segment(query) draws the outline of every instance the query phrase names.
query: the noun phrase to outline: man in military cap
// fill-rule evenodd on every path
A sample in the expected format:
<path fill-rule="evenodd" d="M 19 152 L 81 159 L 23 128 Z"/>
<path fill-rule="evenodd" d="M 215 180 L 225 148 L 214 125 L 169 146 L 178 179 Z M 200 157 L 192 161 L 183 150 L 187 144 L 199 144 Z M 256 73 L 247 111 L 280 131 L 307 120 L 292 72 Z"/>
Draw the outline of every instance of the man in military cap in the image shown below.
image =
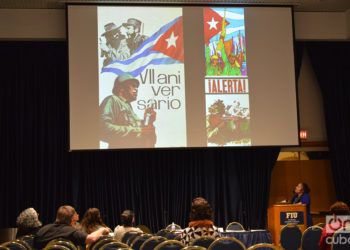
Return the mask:
<path fill-rule="evenodd" d="M 126 36 L 127 28 L 123 26 L 118 27 L 112 22 L 108 23 L 104 26 L 105 32 L 101 36 L 100 40 L 101 56 L 105 58 L 103 64 L 105 66 L 115 60 L 124 60 L 130 57 L 131 53 L 127 43 Z M 103 37 L 106 39 L 102 42 Z"/>
<path fill-rule="evenodd" d="M 156 140 L 155 128 L 154 128 L 153 123 L 156 118 L 156 114 L 154 110 L 145 110 L 145 115 L 143 116 L 149 115 L 147 126 L 144 124 L 143 120 L 139 119 L 133 110 L 131 103 L 137 99 L 139 81 L 128 74 L 123 74 L 116 78 L 112 92 L 112 95 L 106 97 L 100 105 L 100 124 L 101 140 L 106 142 L 109 144 L 109 148 L 135 148 L 154 147 Z"/>
<path fill-rule="evenodd" d="M 127 41 L 131 54 L 133 54 L 138 47 L 149 37 L 146 36 L 141 34 L 141 32 L 142 22 L 139 20 L 135 18 L 129 18 L 125 24 L 124 22 L 122 26 L 123 26 L 127 28 Z"/>

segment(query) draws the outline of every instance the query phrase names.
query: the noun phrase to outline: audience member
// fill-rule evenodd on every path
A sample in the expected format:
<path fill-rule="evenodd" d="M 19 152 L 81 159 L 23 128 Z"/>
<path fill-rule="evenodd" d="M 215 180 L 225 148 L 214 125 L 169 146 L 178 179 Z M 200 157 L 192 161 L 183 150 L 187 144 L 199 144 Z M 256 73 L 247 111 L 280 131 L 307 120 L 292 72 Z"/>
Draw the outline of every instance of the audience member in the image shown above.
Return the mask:
<path fill-rule="evenodd" d="M 121 226 L 119 225 L 115 228 L 114 233 L 114 238 L 119 241 L 121 241 L 125 233 L 131 231 L 135 231 L 141 233 L 142 233 L 142 230 L 133 226 L 135 222 L 135 216 L 132 210 L 125 210 L 121 215 L 121 220 L 122 224 Z"/>
<path fill-rule="evenodd" d="M 103 221 L 100 214 L 100 210 L 97 208 L 89 208 L 86 212 L 81 222 L 82 231 L 88 234 L 89 234 L 103 227 L 107 227 Z"/>
<path fill-rule="evenodd" d="M 25 235 L 29 235 L 34 234 L 39 230 L 42 225 L 43 224 L 39 221 L 38 214 L 34 208 L 27 208 L 19 214 L 19 215 L 16 222 L 18 230 L 17 231 L 16 238 L 18 238 Z"/>
<path fill-rule="evenodd" d="M 295 187 L 294 191 L 294 195 L 292 199 L 291 203 L 296 204 L 304 204 L 306 205 L 307 215 L 307 226 L 309 227 L 313 225 L 310 209 L 311 203 L 311 199 L 309 193 L 310 193 L 310 189 L 306 183 L 300 183 Z"/>
<path fill-rule="evenodd" d="M 71 241 L 75 244 L 84 248 L 86 244 L 90 244 L 98 240 L 103 234 L 108 234 L 109 230 L 106 228 L 102 227 L 96 231 L 90 234 L 88 234 L 77 229 L 74 226 L 79 218 L 79 217 L 74 208 L 65 204 L 64 206 L 59 207 L 56 217 L 56 221 L 52 224 L 45 225 L 41 229 L 37 231 L 34 240 L 35 247 L 38 249 L 43 249 L 51 240 L 59 238 L 63 238 Z"/>
<path fill-rule="evenodd" d="M 201 197 L 196 197 L 192 202 L 189 226 L 185 228 L 181 236 L 181 240 L 184 244 L 189 245 L 191 241 L 203 236 L 210 236 L 215 238 L 219 237 L 218 227 L 214 226 L 213 219 L 213 213 L 211 208 L 209 204 L 205 199 Z"/>
<path fill-rule="evenodd" d="M 339 216 L 344 215 L 348 216 L 350 215 L 350 211 L 349 207 L 346 203 L 338 201 L 333 204 L 330 208 L 330 215 L 334 216 L 335 220 L 333 227 L 331 222 L 330 225 L 328 221 L 327 220 L 325 226 L 323 229 L 321 237 L 319 243 L 320 250 L 330 250 L 331 248 L 331 244 L 333 235 L 336 230 L 347 225 L 342 225 L 342 220 L 336 220 L 336 216 Z"/>

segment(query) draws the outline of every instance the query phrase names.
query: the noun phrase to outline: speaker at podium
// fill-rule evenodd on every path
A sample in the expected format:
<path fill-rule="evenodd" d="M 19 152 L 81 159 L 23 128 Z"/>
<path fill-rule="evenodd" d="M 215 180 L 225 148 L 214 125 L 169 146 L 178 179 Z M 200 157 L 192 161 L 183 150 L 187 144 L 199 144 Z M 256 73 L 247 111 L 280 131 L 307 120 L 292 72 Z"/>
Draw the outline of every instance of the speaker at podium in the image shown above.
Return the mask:
<path fill-rule="evenodd" d="M 307 226 L 307 212 L 306 214 L 307 209 L 305 204 L 276 204 L 268 209 L 268 228 L 272 235 L 273 241 L 278 246 L 280 242 L 280 234 L 281 230 L 285 225 L 290 224 L 294 224 L 298 226 L 302 232 L 306 230 Z"/>

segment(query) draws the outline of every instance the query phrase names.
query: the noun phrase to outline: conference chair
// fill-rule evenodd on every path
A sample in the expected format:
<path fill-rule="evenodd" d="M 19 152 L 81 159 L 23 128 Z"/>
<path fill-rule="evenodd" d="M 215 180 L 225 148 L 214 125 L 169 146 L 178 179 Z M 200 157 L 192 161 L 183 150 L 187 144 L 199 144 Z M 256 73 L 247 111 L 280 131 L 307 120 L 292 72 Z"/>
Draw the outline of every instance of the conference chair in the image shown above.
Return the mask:
<path fill-rule="evenodd" d="M 170 232 L 171 231 L 166 229 L 163 229 L 159 230 L 156 234 L 157 236 L 161 236 L 166 238 L 167 236 Z"/>
<path fill-rule="evenodd" d="M 103 236 L 101 237 L 95 242 L 90 245 L 89 249 L 94 250 L 100 250 L 104 245 L 109 243 L 112 242 L 118 242 L 111 237 L 109 236 Z"/>
<path fill-rule="evenodd" d="M 288 224 L 282 228 L 280 234 L 280 243 L 283 249 L 288 250 L 296 250 L 300 248 L 301 244 L 301 238 L 302 234 L 298 226 L 294 224 Z"/>
<path fill-rule="evenodd" d="M 63 246 L 71 250 L 77 250 L 77 248 L 74 244 L 74 243 L 69 240 L 61 238 L 56 239 L 52 240 L 47 244 L 47 246 L 54 245 L 58 245 Z"/>
<path fill-rule="evenodd" d="M 123 249 L 130 249 L 128 245 L 121 242 L 115 241 L 107 243 L 100 247 L 100 250 L 111 250 L 120 249 L 118 250 Z"/>
<path fill-rule="evenodd" d="M 110 249 L 105 249 L 108 250 L 134 250 L 131 248 L 112 248 Z"/>
<path fill-rule="evenodd" d="M 206 250 L 207 248 L 199 246 L 189 246 L 182 248 L 182 250 Z"/>
<path fill-rule="evenodd" d="M 192 246 L 199 246 L 207 248 L 209 248 L 209 247 L 215 240 L 215 238 L 208 236 L 203 236 L 201 237 L 200 237 L 196 239 L 191 241 L 190 244 Z"/>
<path fill-rule="evenodd" d="M 173 231 L 169 232 L 166 236 L 166 238 L 169 240 L 180 240 L 181 236 L 181 234 L 174 232 L 176 231 Z"/>
<path fill-rule="evenodd" d="M 208 250 L 246 250 L 246 248 L 244 244 L 240 241 L 237 239 L 233 237 L 225 237 L 223 238 L 219 238 L 214 241 L 209 247 Z"/>
<path fill-rule="evenodd" d="M 181 230 L 182 229 L 180 225 L 176 224 L 170 224 L 164 229 L 171 231 L 177 230 Z"/>
<path fill-rule="evenodd" d="M 148 239 L 152 237 L 152 235 L 148 234 L 143 234 L 138 236 L 137 236 L 131 244 L 130 247 L 135 250 L 139 250 L 142 244 Z"/>
<path fill-rule="evenodd" d="M 152 236 L 152 237 L 148 239 L 140 246 L 140 250 L 154 250 L 155 247 L 161 243 L 167 240 L 165 237 L 159 236 Z"/>
<path fill-rule="evenodd" d="M 319 223 L 314 226 L 320 226 L 318 227 L 324 228 L 326 224 L 324 223 Z"/>
<path fill-rule="evenodd" d="M 11 250 L 31 250 L 32 248 L 25 242 L 21 240 L 17 239 L 18 240 L 15 240 L 3 243 L 2 246 L 10 249 Z"/>
<path fill-rule="evenodd" d="M 44 248 L 44 250 L 71 250 L 67 247 L 62 245 L 51 244 L 53 245 L 49 245 Z"/>
<path fill-rule="evenodd" d="M 33 249 L 34 247 L 34 235 L 30 234 L 32 235 L 25 235 L 20 237 L 19 240 L 21 240 L 25 242 Z"/>
<path fill-rule="evenodd" d="M 245 230 L 243 226 L 243 225 L 238 222 L 232 222 L 228 224 L 226 228 L 226 232 L 228 230 Z"/>
<path fill-rule="evenodd" d="M 141 233 L 136 231 L 128 231 L 130 232 L 126 232 L 123 237 L 122 236 L 121 242 L 129 245 L 130 247 L 130 244 L 133 240 L 134 239 L 138 236 L 142 234 Z"/>
<path fill-rule="evenodd" d="M 113 250 L 134 250 L 131 248 L 116 248 L 114 249 L 113 247 Z"/>
<path fill-rule="evenodd" d="M 322 228 L 318 226 L 311 226 L 304 231 L 302 235 L 301 244 L 302 250 L 319 250 L 319 246 L 318 244 L 322 234 Z"/>
<path fill-rule="evenodd" d="M 256 244 L 248 248 L 247 250 L 263 249 L 268 249 L 277 250 L 281 249 L 279 247 L 269 243 L 258 243 L 260 244 Z"/>
<path fill-rule="evenodd" d="M 176 240 L 166 240 L 155 247 L 155 250 L 180 250 L 186 246 L 181 242 Z"/>
<path fill-rule="evenodd" d="M 152 233 L 149 227 L 148 227 L 144 225 L 140 224 L 141 225 L 137 225 L 136 227 L 141 229 L 144 233 L 148 234 L 152 234 Z"/>
<path fill-rule="evenodd" d="M 350 228 L 348 227 L 347 227 L 345 232 L 343 228 L 342 228 L 336 231 L 333 236 L 332 238 L 332 242 L 331 249 L 334 250 L 349 250 L 350 248 Z"/>

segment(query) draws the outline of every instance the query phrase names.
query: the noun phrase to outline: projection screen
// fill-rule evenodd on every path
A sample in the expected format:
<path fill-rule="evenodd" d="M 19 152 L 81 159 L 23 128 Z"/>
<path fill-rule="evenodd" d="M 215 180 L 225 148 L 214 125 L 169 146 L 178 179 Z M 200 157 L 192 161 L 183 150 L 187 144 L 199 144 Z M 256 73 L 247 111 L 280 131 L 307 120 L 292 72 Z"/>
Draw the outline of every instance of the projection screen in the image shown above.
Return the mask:
<path fill-rule="evenodd" d="M 223 147 L 270 146 L 290 146 L 299 145 L 297 99 L 294 62 L 292 9 L 288 7 L 186 6 L 112 6 L 68 5 L 69 84 L 70 150 L 101 149 L 145 148 Z"/>

